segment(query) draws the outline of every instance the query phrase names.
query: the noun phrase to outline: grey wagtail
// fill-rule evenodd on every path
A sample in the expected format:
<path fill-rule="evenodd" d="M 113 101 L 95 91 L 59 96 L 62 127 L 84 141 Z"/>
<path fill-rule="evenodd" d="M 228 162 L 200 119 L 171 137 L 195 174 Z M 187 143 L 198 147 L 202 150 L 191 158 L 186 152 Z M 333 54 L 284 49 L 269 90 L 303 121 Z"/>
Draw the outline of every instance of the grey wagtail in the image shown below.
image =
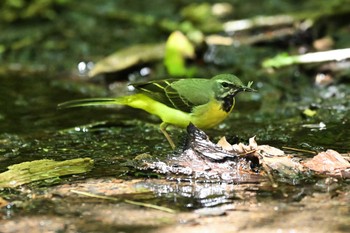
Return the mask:
<path fill-rule="evenodd" d="M 132 84 L 139 92 L 135 94 L 113 98 L 91 98 L 74 100 L 62 103 L 58 105 L 58 109 L 84 106 L 107 105 L 124 105 L 140 109 L 157 116 L 161 119 L 160 129 L 167 139 L 173 149 L 175 145 L 166 130 L 167 125 L 173 125 L 184 128 L 188 126 L 190 122 L 202 129 L 211 128 L 217 125 L 227 117 L 233 109 L 235 104 L 235 96 L 240 92 L 251 92 L 256 90 L 251 88 L 252 82 L 249 82 L 247 86 L 242 83 L 240 79 L 233 75 L 229 74 L 219 74 L 210 79 L 193 78 L 189 79 L 168 79 Z"/>

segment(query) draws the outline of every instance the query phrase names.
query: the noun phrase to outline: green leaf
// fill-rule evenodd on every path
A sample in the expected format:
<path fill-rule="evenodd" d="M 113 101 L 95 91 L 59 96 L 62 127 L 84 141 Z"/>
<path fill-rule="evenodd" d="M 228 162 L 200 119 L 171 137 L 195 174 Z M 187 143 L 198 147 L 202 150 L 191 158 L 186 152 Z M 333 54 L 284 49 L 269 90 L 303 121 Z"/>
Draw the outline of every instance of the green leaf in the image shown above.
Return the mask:
<path fill-rule="evenodd" d="M 92 77 L 102 73 L 116 72 L 136 65 L 153 61 L 160 60 L 164 57 L 165 46 L 163 42 L 158 44 L 141 44 L 128 47 L 118 51 L 108 56 L 95 64 L 94 68 L 89 72 L 89 76 Z"/>
<path fill-rule="evenodd" d="M 186 58 L 194 58 L 195 54 L 195 48 L 191 43 L 186 36 L 179 31 L 174 31 L 169 37 L 166 43 L 165 54 L 165 58 L 164 63 L 169 74 L 173 76 L 191 76 L 194 74 L 194 70 L 186 67 Z"/>

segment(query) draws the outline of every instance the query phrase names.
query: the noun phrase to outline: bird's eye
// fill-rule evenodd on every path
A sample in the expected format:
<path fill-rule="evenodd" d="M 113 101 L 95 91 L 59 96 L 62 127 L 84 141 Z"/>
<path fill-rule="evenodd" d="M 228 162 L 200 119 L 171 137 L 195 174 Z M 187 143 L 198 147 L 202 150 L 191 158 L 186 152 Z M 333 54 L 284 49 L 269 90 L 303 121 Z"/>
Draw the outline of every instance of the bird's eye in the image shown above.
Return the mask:
<path fill-rule="evenodd" d="M 222 82 L 221 85 L 225 88 L 229 87 L 232 85 L 230 83 L 226 82 Z"/>

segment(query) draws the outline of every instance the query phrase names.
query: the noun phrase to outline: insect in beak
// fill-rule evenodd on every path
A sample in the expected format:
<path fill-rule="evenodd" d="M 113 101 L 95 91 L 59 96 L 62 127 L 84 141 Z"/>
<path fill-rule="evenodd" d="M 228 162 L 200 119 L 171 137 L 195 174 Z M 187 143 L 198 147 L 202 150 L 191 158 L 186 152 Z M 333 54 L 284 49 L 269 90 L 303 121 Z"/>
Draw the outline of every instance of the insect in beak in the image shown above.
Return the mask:
<path fill-rule="evenodd" d="M 245 87 L 240 88 L 240 91 L 247 92 L 256 92 L 258 91 L 252 88 L 251 87 L 253 83 L 252 81 L 247 83 L 249 84 Z"/>

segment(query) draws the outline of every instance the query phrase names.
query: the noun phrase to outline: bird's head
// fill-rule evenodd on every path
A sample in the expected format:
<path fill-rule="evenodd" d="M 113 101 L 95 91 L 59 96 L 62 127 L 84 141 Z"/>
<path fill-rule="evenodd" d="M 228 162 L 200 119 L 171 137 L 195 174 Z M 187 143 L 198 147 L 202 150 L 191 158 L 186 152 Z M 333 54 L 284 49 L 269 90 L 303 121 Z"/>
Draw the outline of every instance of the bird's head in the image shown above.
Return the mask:
<path fill-rule="evenodd" d="M 232 98 L 237 94 L 240 92 L 252 92 L 257 91 L 250 87 L 254 83 L 249 81 L 248 85 L 244 85 L 240 79 L 235 76 L 231 74 L 222 74 L 215 76 L 212 78 L 213 84 L 213 88 L 215 95 L 215 97 L 219 99 L 223 99 L 227 97 L 231 97 Z"/>

